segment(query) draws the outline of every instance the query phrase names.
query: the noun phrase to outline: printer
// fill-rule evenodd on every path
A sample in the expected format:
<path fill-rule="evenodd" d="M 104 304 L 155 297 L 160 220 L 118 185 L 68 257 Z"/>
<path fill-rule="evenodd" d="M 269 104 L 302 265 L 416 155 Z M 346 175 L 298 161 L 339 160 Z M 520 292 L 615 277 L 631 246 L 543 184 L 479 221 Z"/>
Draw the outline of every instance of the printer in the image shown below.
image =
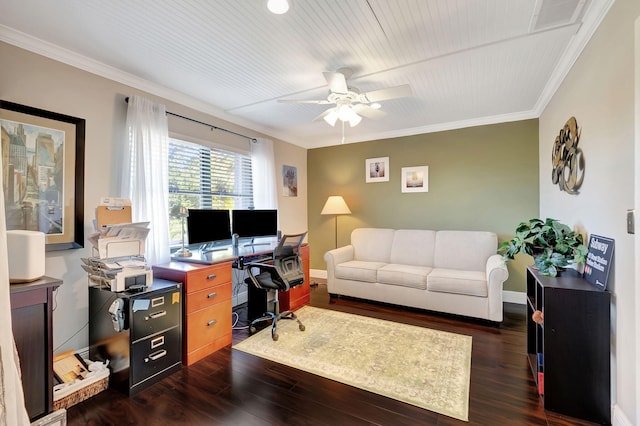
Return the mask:
<path fill-rule="evenodd" d="M 147 264 L 143 256 L 130 255 L 121 257 L 100 259 L 96 257 L 86 258 L 82 258 L 83 263 L 82 267 L 88 273 L 89 285 L 99 287 L 108 287 L 112 292 L 133 291 L 140 291 L 151 286 L 153 279 L 152 269 Z"/>

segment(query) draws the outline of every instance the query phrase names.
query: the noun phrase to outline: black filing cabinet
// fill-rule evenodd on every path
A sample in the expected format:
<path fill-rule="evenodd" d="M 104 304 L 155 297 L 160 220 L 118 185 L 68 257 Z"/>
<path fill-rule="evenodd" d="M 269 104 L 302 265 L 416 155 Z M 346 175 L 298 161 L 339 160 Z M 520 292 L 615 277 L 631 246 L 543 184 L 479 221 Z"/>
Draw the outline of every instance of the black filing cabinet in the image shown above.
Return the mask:
<path fill-rule="evenodd" d="M 107 288 L 89 287 L 90 317 L 90 359 L 101 361 L 109 360 L 109 367 L 111 371 L 110 386 L 132 395 L 181 368 L 182 355 L 182 284 L 154 278 L 152 286 L 137 292 L 112 292 Z M 124 316 L 120 331 L 116 330 L 109 310 L 113 302 L 122 298 L 122 311 Z"/>

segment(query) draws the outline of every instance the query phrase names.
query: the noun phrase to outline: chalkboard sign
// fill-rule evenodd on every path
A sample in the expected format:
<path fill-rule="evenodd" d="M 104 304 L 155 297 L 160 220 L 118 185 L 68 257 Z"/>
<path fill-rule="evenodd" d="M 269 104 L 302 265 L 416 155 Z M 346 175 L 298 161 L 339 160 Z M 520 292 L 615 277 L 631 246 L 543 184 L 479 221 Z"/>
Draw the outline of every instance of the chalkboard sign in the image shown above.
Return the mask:
<path fill-rule="evenodd" d="M 591 235 L 589 240 L 588 251 L 584 273 L 584 278 L 589 282 L 602 290 L 606 289 L 610 269 L 614 250 L 614 240 L 612 239 L 596 235 Z"/>

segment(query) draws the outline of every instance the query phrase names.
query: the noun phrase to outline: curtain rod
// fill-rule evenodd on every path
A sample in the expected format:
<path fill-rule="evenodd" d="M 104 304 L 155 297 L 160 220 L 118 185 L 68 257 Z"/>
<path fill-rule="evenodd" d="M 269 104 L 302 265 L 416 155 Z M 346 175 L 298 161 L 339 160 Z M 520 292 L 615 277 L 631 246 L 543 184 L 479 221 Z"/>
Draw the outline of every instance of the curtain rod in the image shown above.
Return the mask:
<path fill-rule="evenodd" d="M 257 139 L 226 129 L 204 122 L 197 120 L 168 111 L 164 111 L 169 115 L 192 122 L 208 127 L 212 130 L 218 130 L 248 139 L 252 142 L 257 142 Z M 128 103 L 130 97 L 126 97 L 124 102 Z"/>

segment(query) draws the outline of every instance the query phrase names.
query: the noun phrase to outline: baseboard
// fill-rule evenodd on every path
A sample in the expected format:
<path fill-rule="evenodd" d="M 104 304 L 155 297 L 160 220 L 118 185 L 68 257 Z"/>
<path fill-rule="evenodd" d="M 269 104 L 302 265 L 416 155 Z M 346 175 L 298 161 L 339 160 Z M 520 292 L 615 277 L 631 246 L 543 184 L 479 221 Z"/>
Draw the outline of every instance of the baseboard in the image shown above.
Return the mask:
<path fill-rule="evenodd" d="M 325 270 L 310 269 L 310 277 L 313 278 L 326 279 L 327 277 L 327 271 Z"/>
<path fill-rule="evenodd" d="M 249 302 L 248 301 L 248 292 L 249 291 L 245 290 L 244 291 L 237 293 L 239 294 L 234 294 L 232 297 L 232 306 L 235 307 L 241 304 Z"/>
<path fill-rule="evenodd" d="M 612 422 L 612 426 L 632 426 L 633 424 L 624 413 L 617 403 L 613 405 Z"/>
<path fill-rule="evenodd" d="M 522 292 L 508 291 L 504 290 L 503 293 L 503 301 L 508 303 L 521 304 L 523 305 L 526 304 L 526 293 Z M 310 274 L 311 278 L 325 279 L 327 278 L 327 274 L 326 270 L 310 269 Z"/>
<path fill-rule="evenodd" d="M 526 293 L 513 291 L 504 290 L 503 293 L 503 302 L 510 303 L 518 304 L 522 304 L 522 305 L 526 304 Z"/>
<path fill-rule="evenodd" d="M 65 409 L 59 409 L 31 423 L 31 426 L 63 426 L 67 425 L 67 418 Z"/>

